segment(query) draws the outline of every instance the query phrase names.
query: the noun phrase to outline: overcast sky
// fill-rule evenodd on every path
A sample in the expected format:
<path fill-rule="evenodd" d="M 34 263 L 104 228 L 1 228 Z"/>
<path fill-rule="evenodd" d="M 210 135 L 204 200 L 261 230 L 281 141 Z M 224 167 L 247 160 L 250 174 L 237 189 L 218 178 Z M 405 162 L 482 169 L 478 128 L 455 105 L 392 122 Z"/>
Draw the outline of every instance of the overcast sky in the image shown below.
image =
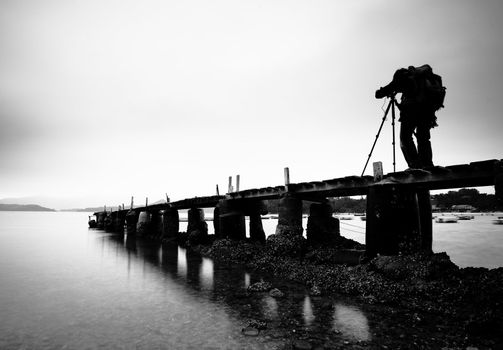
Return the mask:
<path fill-rule="evenodd" d="M 128 203 L 132 194 L 139 202 L 159 200 L 167 192 L 173 200 L 215 194 L 215 184 L 225 193 L 229 175 L 241 174 L 241 189 L 283 185 L 283 168 L 289 166 L 291 182 L 313 181 L 360 174 L 381 121 L 386 101 L 374 99 L 374 90 L 388 83 L 397 68 L 429 63 L 447 86 L 446 108 L 437 113 L 439 127 L 431 130 L 435 165 L 449 165 L 502 157 L 503 64 L 503 1 L 437 1 L 332 1 L 268 1 L 59 0 L 1 0 L 0 5 L 0 197 L 49 196 L 56 199 L 45 204 L 58 208 Z M 385 172 L 392 172 L 391 122 L 386 123 L 370 162 L 382 160 Z M 397 171 L 407 167 L 397 146 Z"/>

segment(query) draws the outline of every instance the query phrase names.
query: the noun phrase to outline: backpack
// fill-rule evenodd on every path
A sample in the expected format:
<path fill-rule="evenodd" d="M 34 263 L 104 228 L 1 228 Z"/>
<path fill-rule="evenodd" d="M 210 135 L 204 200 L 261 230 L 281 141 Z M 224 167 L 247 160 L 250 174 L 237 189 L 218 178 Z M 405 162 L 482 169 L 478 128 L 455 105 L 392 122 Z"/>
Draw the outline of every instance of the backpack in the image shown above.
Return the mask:
<path fill-rule="evenodd" d="M 433 73 L 432 68 L 427 64 L 420 67 L 414 69 L 417 81 L 417 84 L 420 90 L 420 94 L 421 98 L 427 105 L 431 106 L 434 111 L 436 111 L 444 107 L 444 103 L 446 92 L 446 88 L 443 86 L 442 79 L 439 75 Z"/>
<path fill-rule="evenodd" d="M 436 111 L 444 107 L 444 102 L 446 93 L 446 89 L 442 83 L 442 79 L 438 74 L 431 73 L 430 76 L 425 77 L 424 89 L 425 99 L 428 104 L 430 104 L 434 111 Z"/>

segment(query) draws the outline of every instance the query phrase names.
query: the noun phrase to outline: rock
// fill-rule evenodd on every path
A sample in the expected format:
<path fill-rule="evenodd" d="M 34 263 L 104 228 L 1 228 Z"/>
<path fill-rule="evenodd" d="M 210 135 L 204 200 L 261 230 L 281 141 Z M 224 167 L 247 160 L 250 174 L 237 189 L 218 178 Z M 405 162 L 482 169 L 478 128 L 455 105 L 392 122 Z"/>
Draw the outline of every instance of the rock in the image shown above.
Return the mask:
<path fill-rule="evenodd" d="M 273 234 L 268 237 L 266 241 L 266 249 L 268 253 L 274 256 L 285 257 L 285 256 L 292 257 L 299 257 L 304 255 L 307 249 L 307 242 L 305 238 L 300 235 Z"/>
<path fill-rule="evenodd" d="M 282 298 L 286 295 L 278 289 L 276 288 L 274 288 L 270 290 L 269 293 L 270 296 L 276 298 Z"/>
<path fill-rule="evenodd" d="M 242 333 L 246 336 L 258 336 L 259 332 L 259 330 L 253 327 L 247 327 L 242 329 Z"/>
<path fill-rule="evenodd" d="M 271 290 L 272 286 L 271 283 L 262 281 L 261 282 L 257 282 L 250 285 L 247 289 L 250 292 L 266 292 L 270 290 Z"/>

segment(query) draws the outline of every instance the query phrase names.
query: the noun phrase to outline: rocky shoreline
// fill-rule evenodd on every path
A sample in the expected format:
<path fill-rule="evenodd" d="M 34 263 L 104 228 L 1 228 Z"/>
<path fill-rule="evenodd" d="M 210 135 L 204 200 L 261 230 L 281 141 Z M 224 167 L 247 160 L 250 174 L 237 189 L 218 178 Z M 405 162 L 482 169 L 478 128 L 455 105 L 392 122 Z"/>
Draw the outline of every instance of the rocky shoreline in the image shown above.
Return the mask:
<path fill-rule="evenodd" d="M 394 348 L 449 348 L 453 349 L 482 348 L 503 348 L 503 268 L 492 269 L 480 268 L 460 268 L 450 261 L 446 253 L 393 256 L 379 256 L 367 262 L 352 266 L 345 264 L 333 264 L 341 250 L 365 248 L 361 244 L 341 237 L 331 243 L 316 247 L 309 246 L 302 236 L 270 235 L 265 245 L 246 241 L 235 241 L 228 239 L 215 240 L 210 237 L 207 244 L 190 246 L 188 248 L 219 263 L 233 265 L 243 265 L 248 269 L 260 271 L 305 285 L 313 297 L 320 295 L 328 296 L 345 295 L 355 299 L 368 307 L 377 308 L 382 315 L 382 334 L 388 334 L 389 330 L 397 327 L 403 330 L 383 340 L 376 336 L 371 343 L 342 343 L 336 346 L 359 348 L 382 348 L 381 340 Z M 280 290 L 273 291 L 275 287 L 273 279 L 261 292 L 281 294 Z M 312 348 L 327 348 L 307 339 Z M 299 348 L 293 342 L 285 348 Z M 247 332 L 255 332 L 252 327 L 248 327 Z"/>

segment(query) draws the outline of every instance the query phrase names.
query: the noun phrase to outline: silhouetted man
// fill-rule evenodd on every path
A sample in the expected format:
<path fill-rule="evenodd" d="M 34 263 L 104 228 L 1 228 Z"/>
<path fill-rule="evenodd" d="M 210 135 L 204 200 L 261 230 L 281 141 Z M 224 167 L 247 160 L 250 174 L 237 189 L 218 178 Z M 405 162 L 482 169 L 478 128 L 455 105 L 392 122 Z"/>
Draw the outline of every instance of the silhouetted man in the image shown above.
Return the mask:
<path fill-rule="evenodd" d="M 405 160 L 410 168 L 424 168 L 433 166 L 432 157 L 432 150 L 430 140 L 430 129 L 437 126 L 435 112 L 438 109 L 442 106 L 445 90 L 442 86 L 441 78 L 433 73 L 430 65 L 424 65 L 419 67 L 411 67 L 398 69 L 395 73 L 391 82 L 387 85 L 377 90 L 375 94 L 375 98 L 382 98 L 387 96 L 391 96 L 397 93 L 402 93 L 401 102 L 398 106 L 400 111 L 400 116 L 399 121 L 401 122 L 400 135 L 400 144 Z M 412 137 L 415 132 L 417 143 L 417 149 Z"/>

